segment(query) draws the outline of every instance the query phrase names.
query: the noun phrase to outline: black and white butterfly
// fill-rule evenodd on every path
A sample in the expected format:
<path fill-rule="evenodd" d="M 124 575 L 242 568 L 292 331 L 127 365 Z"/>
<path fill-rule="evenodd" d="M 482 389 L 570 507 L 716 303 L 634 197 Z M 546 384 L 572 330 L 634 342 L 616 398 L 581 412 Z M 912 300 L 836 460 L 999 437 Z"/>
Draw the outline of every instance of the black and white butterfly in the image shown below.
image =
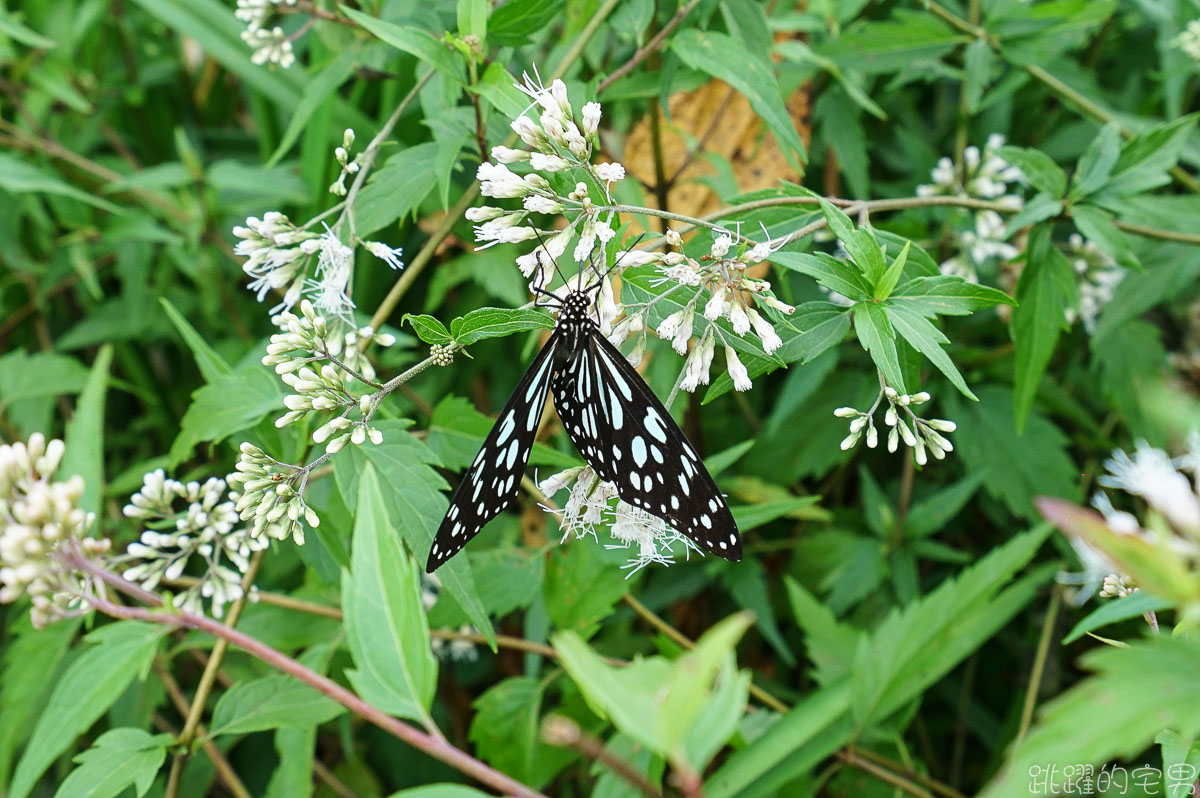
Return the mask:
<path fill-rule="evenodd" d="M 734 562 L 741 559 L 741 542 L 734 519 L 720 491 L 694 449 L 661 402 L 616 347 L 607 340 L 589 313 L 590 293 L 600 287 L 600 283 L 580 290 L 571 290 L 561 299 L 545 293 L 559 303 L 555 329 L 517 386 L 451 500 L 447 513 L 437 532 L 426 566 L 429 573 L 440 567 L 517 498 L 521 476 L 528 461 L 549 388 L 553 390 L 557 412 L 573 444 L 601 479 L 613 483 L 620 499 L 659 518 L 709 552 Z"/>

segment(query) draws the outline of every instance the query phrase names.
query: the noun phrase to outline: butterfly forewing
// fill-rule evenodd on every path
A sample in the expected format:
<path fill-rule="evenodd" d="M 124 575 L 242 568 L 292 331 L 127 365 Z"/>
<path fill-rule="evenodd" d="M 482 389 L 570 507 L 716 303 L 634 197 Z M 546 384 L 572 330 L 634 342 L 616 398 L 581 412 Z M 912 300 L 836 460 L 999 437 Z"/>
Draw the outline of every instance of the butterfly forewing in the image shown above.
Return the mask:
<path fill-rule="evenodd" d="M 561 337 L 556 331 L 545 344 L 505 406 L 451 500 L 449 508 L 436 534 L 425 570 L 431 573 L 464 547 L 487 522 L 505 510 L 518 495 L 520 480 L 526 466 L 544 406 L 555 364 L 555 354 L 561 346 Z"/>
<path fill-rule="evenodd" d="M 594 326 L 591 334 L 580 336 L 580 343 L 552 381 L 556 409 L 574 445 L 602 479 L 613 483 L 622 500 L 662 519 L 704 549 L 734 562 L 741 559 L 741 544 L 736 525 L 722 494 L 689 442 L 660 401 L 620 353 Z"/>

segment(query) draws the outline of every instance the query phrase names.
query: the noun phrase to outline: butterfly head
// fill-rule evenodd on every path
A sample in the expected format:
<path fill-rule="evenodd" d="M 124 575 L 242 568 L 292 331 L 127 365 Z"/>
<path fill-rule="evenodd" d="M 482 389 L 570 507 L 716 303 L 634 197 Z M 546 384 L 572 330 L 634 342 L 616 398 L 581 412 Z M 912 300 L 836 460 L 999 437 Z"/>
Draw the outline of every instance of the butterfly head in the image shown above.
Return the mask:
<path fill-rule="evenodd" d="M 560 324 L 579 325 L 591 320 L 590 307 L 592 303 L 585 291 L 572 290 L 561 301 L 558 316 Z"/>

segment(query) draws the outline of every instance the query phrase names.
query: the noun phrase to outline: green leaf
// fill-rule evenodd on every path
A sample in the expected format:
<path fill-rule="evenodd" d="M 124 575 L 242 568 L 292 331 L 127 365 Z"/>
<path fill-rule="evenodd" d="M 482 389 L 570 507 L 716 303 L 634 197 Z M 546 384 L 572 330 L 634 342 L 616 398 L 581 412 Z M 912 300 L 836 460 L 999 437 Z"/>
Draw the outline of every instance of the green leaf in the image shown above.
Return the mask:
<path fill-rule="evenodd" d="M 887 299 L 895 288 L 903 272 L 910 248 L 910 242 L 905 242 L 904 248 L 876 283 L 874 291 L 874 298 L 881 301 Z"/>
<path fill-rule="evenodd" d="M 151 735 L 138 728 L 118 728 L 107 731 L 98 738 L 93 746 L 74 759 L 80 765 L 66 777 L 55 794 L 56 798 L 113 798 L 124 792 L 127 787 L 134 786 L 137 796 L 143 796 L 149 789 L 166 756 L 166 747 L 173 742 L 170 734 Z"/>
<path fill-rule="evenodd" d="M 1035 496 L 1048 495 L 1076 498 L 1078 493 L 1077 481 L 1079 470 L 1066 452 L 1067 439 L 1059 429 L 1036 412 L 1029 413 L 1023 434 L 1015 430 L 1013 394 L 1007 389 L 996 384 L 979 388 L 980 402 L 966 405 L 951 401 L 947 409 L 948 414 L 958 425 L 954 438 L 957 453 L 969 471 L 983 476 L 983 485 L 989 494 L 1000 500 L 1015 515 L 1029 519 L 1038 518 L 1032 503 Z"/>
<path fill-rule="evenodd" d="M 1141 270 L 1141 265 L 1125 233 L 1116 226 L 1107 212 L 1088 204 L 1075 204 L 1071 210 L 1071 217 L 1081 234 L 1110 256 L 1122 267 L 1134 270 Z"/>
<path fill-rule="evenodd" d="M 344 5 L 339 5 L 339 11 L 386 43 L 402 51 L 410 54 L 434 68 L 459 85 L 466 84 L 463 61 L 449 48 L 429 33 L 419 28 L 399 25 L 379 19 Z"/>
<path fill-rule="evenodd" d="M 491 43 L 501 46 L 513 46 L 518 47 L 528 43 L 531 34 L 549 28 L 552 20 L 562 9 L 562 4 L 553 0 L 512 0 L 494 9 L 488 22 L 488 37 Z"/>
<path fill-rule="evenodd" d="M 1020 169 L 1030 183 L 1039 191 L 1047 194 L 1054 198 L 1062 198 L 1066 191 L 1067 177 L 1064 171 L 1045 153 L 1038 150 L 1006 145 L 997 149 L 999 157 Z"/>
<path fill-rule="evenodd" d="M 1017 305 L 1015 301 L 1003 292 L 993 288 L 969 282 L 959 276 L 937 276 L 917 277 L 902 284 L 889 298 L 889 305 L 910 307 L 925 316 L 938 315 L 967 315 L 975 311 L 1002 304 Z"/>
<path fill-rule="evenodd" d="M 774 46 L 774 52 L 786 59 L 805 64 L 811 64 L 829 73 L 841 86 L 851 100 L 864 110 L 881 120 L 887 120 L 887 114 L 870 96 L 862 87 L 859 80 L 847 76 L 835 62 L 814 52 L 809 45 L 799 40 L 792 39 L 779 42 Z"/>
<path fill-rule="evenodd" d="M 1169 798 L 1187 798 L 1192 795 L 1196 775 L 1200 770 L 1200 746 L 1196 742 L 1193 735 L 1182 735 L 1170 729 L 1165 729 L 1154 737 L 1154 742 L 1160 745 L 1163 764 L 1163 779 L 1165 790 L 1164 794 Z"/>
<path fill-rule="evenodd" d="M 810 276 L 825 288 L 857 301 L 869 298 L 872 292 L 861 271 L 849 262 L 821 252 L 813 253 L 775 252 L 769 257 L 772 262 L 791 270 Z"/>
<path fill-rule="evenodd" d="M 48 170 L 8 154 L 0 153 L 0 188 L 14 195 L 39 194 L 67 197 L 93 206 L 113 214 L 123 214 L 125 211 L 109 202 L 98 197 L 93 193 L 84 191 L 64 181 Z"/>
<path fill-rule="evenodd" d="M 882 372 L 887 383 L 901 393 L 907 392 L 900 368 L 895 339 L 895 332 L 883 307 L 871 302 L 863 302 L 855 305 L 853 312 L 854 327 L 860 342 L 871 356 L 875 364 Z"/>
<path fill-rule="evenodd" d="M 1200 733 L 1200 681 L 1194 677 L 1200 669 L 1200 646 L 1193 640 L 1159 635 L 1118 648 L 1103 645 L 1084 654 L 1081 663 L 1095 674 L 1043 707 L 1036 724 L 1009 755 L 1003 768 L 981 794 L 982 798 L 1028 798 L 1031 774 L 1047 763 L 1102 764 L 1118 757 L 1131 757 L 1145 749 L 1165 727 L 1190 737 Z M 1146 690 L 1149 674 L 1153 679 L 1153 690 Z"/>
<path fill-rule="evenodd" d="M 90 644 L 63 673 L 36 724 L 24 753 L 15 770 L 8 794 L 9 798 L 26 798 L 47 768 L 116 701 L 134 679 L 144 677 L 156 652 L 160 638 L 169 630 L 167 626 L 129 621 L 122 621 L 102 627 L 85 638 Z"/>
<path fill-rule="evenodd" d="M 220 377 L 231 373 L 231 367 L 210 345 L 205 339 L 184 317 L 166 297 L 160 297 L 160 302 L 169 319 L 183 338 L 196 360 L 197 365 L 206 382 L 212 382 Z"/>
<path fill-rule="evenodd" d="M 1104 190 L 1107 195 L 1126 196 L 1145 192 L 1171 182 L 1169 170 L 1175 166 L 1186 143 L 1200 117 L 1196 114 L 1190 114 L 1139 134 L 1125 144 Z"/>
<path fill-rule="evenodd" d="M 523 114 L 529 105 L 529 98 L 515 87 L 516 80 L 499 62 L 492 62 L 487 68 L 476 85 L 472 88 L 504 116 L 513 119 Z M 521 5 L 524 0 L 514 0 L 497 9 L 491 19 L 493 26 L 500 13 L 517 5 Z M 490 33 L 492 40 L 496 42 L 497 30 L 493 27 Z M 542 2 L 542 0 L 533 0 L 533 2 Z"/>
<path fill-rule="evenodd" d="M 971 392 L 962 376 L 942 347 L 949 343 L 949 339 L 926 318 L 908 307 L 900 306 L 885 306 L 884 311 L 894 330 L 915 349 L 931 361 L 950 381 L 959 391 L 969 398 L 977 400 L 975 394 Z"/>
<path fill-rule="evenodd" d="M 442 492 L 447 485 L 431 464 L 437 462 L 433 452 L 404 429 L 408 422 L 383 420 L 375 425 L 385 435 L 383 444 L 367 447 L 354 447 L 348 454 L 335 459 L 335 474 L 340 494 L 351 504 L 359 494 L 359 478 L 369 462 L 379 473 L 388 515 L 410 551 L 423 558 L 432 546 L 434 535 L 446 512 L 448 503 Z M 454 557 L 437 571 L 444 590 L 450 594 L 494 648 L 494 628 L 478 596 L 468 558 Z"/>
<path fill-rule="evenodd" d="M 1123 597 L 1108 600 L 1079 621 L 1061 641 L 1063 645 L 1067 645 L 1083 637 L 1087 633 L 1111 624 L 1138 617 L 1150 612 L 1156 612 L 1171 608 L 1170 603 L 1140 590 Z"/>
<path fill-rule="evenodd" d="M 771 501 L 735 507 L 731 510 L 740 531 L 745 532 L 780 518 L 788 517 L 799 511 L 811 508 L 820 501 L 820 496 L 799 496 L 777 501 Z"/>
<path fill-rule="evenodd" d="M 1039 225 L 1030 233 L 1026 264 L 1019 279 L 1016 296 L 1020 303 L 1013 313 L 1011 331 L 1015 342 L 1014 407 L 1017 433 L 1023 429 L 1039 384 L 1053 354 L 1066 323 L 1064 312 L 1066 296 L 1062 288 L 1064 281 L 1074 280 L 1070 266 L 1051 240 L 1051 225 Z"/>
<path fill-rule="evenodd" d="M 541 310 L 531 309 L 481 308 L 451 321 L 450 333 L 460 346 L 466 346 L 488 338 L 503 337 L 518 332 L 541 329 L 551 329 L 554 325 L 553 318 Z"/>
<path fill-rule="evenodd" d="M 940 490 L 913 504 L 904 522 L 904 533 L 906 538 L 922 538 L 941 531 L 944 526 L 957 516 L 985 480 L 982 473 L 973 473 L 958 482 Z"/>
<path fill-rule="evenodd" d="M 240 734 L 280 728 L 294 728 L 301 729 L 329 721 L 346 711 L 344 707 L 313 688 L 287 675 L 275 675 L 252 680 L 237 682 L 220 697 L 214 709 L 209 734 L 214 737 L 223 734 Z"/>
<path fill-rule="evenodd" d="M 7 622 L 10 635 L 6 641 L 0 665 L 0 705 L 5 709 L 0 715 L 0 784 L 8 784 L 13 758 L 18 748 L 29 735 L 37 715 L 43 708 L 62 661 L 80 625 L 80 619 L 69 619 L 55 623 L 43 629 L 33 629 L 28 612 L 24 612 Z"/>
<path fill-rule="evenodd" d="M 196 443 L 210 441 L 215 443 L 234 433 L 253 427 L 264 417 L 273 412 L 282 410 L 283 390 L 277 376 L 254 362 L 240 369 L 220 377 L 194 392 L 191 403 L 182 420 L 179 434 L 171 447 L 170 460 L 173 465 L 188 457 Z"/>
<path fill-rule="evenodd" d="M 451 469 L 465 469 L 475 458 L 485 438 L 497 421 L 481 413 L 466 399 L 449 394 L 435 406 L 425 443 L 436 455 L 442 466 Z M 545 444 L 534 442 L 529 459 L 530 466 L 547 465 L 559 468 L 569 468 L 579 465 L 579 457 L 564 453 Z"/>
<path fill-rule="evenodd" d="M 1063 210 L 1063 203 L 1047 193 L 1039 193 L 1029 200 L 1021 210 L 1010 218 L 1005 228 L 1004 237 L 1009 238 L 1025 227 L 1059 216 Z"/>
<path fill-rule="evenodd" d="M 983 93 L 991 81 L 991 77 L 996 58 L 992 47 L 985 38 L 980 37 L 971 41 L 964 49 L 964 66 L 963 103 L 968 113 L 973 114 L 978 111 Z"/>
<path fill-rule="evenodd" d="M 421 588 L 416 563 L 404 553 L 390 524 L 374 466 L 366 465 L 360 479 L 353 536 L 351 569 L 343 572 L 342 601 L 348 643 L 356 668 L 346 673 L 358 693 L 371 704 L 394 715 L 419 721 L 428 728 L 433 725 L 429 712 L 437 682 L 437 661 L 431 650 L 428 624 L 421 598 Z"/>
<path fill-rule="evenodd" d="M 798 625 L 803 630 L 806 649 L 810 660 L 816 665 L 815 678 L 820 685 L 828 686 L 849 674 L 859 638 L 865 633 L 852 626 L 839 622 L 827 605 L 820 601 L 790 576 L 784 575 L 784 581 L 792 611 Z"/>
<path fill-rule="evenodd" d="M 359 65 L 360 53 L 356 47 L 342 51 L 336 58 L 325 65 L 305 82 L 302 95 L 275 150 L 267 160 L 265 166 L 270 167 L 278 163 L 281 158 L 289 152 L 308 124 L 314 113 L 342 84 L 354 74 Z"/>
<path fill-rule="evenodd" d="M 433 345 L 440 345 L 444 346 L 453 343 L 453 339 L 449 332 L 438 319 L 430 315 L 417 315 L 412 313 L 403 315 L 401 323 L 411 325 L 419 338 L 424 342 Z"/>
<path fill-rule="evenodd" d="M 724 33 L 687 29 L 676 34 L 670 43 L 671 50 L 688 66 L 705 72 L 726 82 L 744 95 L 754 110 L 763 120 L 779 142 L 784 153 L 793 167 L 799 168 L 805 156 L 805 150 L 788 111 L 783 102 L 778 85 L 767 62 L 760 57 L 747 51 L 741 42 Z"/>
<path fill-rule="evenodd" d="M 51 352 L 26 353 L 18 349 L 0 357 L 0 409 L 8 409 L 13 403 L 32 398 L 47 397 L 83 391 L 89 377 L 89 371 L 75 357 Z"/>
<path fill-rule="evenodd" d="M 488 0 L 458 0 L 456 12 L 459 37 L 474 36 L 478 39 L 482 48 L 486 53 L 486 45 L 489 5 Z"/>
<path fill-rule="evenodd" d="M 1085 151 L 1077 166 L 1070 195 L 1075 198 L 1087 197 L 1102 188 L 1108 180 L 1121 152 L 1120 126 L 1115 121 L 1104 126 Z"/>
<path fill-rule="evenodd" d="M 434 169 L 437 145 L 431 141 L 404 148 L 394 154 L 379 168 L 374 170 L 359 195 L 355 219 L 358 236 L 367 236 L 414 212 L 436 184 Z"/>
<path fill-rule="evenodd" d="M 786 665 L 793 667 L 796 663 L 796 658 L 785 640 L 776 620 L 767 581 L 767 574 L 762 565 L 754 561 L 747 561 L 743 567 L 726 570 L 724 579 L 733 598 L 742 609 L 750 611 L 753 615 L 756 627 Z M 735 514 L 739 531 L 743 533 L 748 529 Z"/>
<path fill-rule="evenodd" d="M 933 61 L 969 39 L 956 33 L 931 14 L 898 8 L 893 14 L 893 21 L 872 21 L 859 23 L 839 37 L 828 39 L 816 49 L 819 54 L 835 62 L 844 69 L 867 73 L 898 72 L 919 61 Z"/>
<path fill-rule="evenodd" d="M 29 28 L 20 21 L 15 14 L 6 9 L 0 9 L 0 32 L 12 39 L 33 48 L 50 49 L 57 47 L 57 43 L 52 39 L 44 36 Z"/>
<path fill-rule="evenodd" d="M 571 751 L 545 745 L 540 738 L 541 710 L 546 688 L 545 682 L 524 676 L 505 679 L 483 693 L 473 703 L 476 713 L 470 727 L 469 738 L 475 744 L 478 755 L 498 769 L 535 789 L 543 788 L 574 756 Z"/>
<path fill-rule="evenodd" d="M 491 798 L 491 794 L 480 791 L 460 784 L 448 783 L 436 783 L 402 790 L 391 794 L 388 798 Z"/>
<path fill-rule="evenodd" d="M 735 644 L 752 622 L 751 614 L 743 612 L 726 618 L 703 635 L 692 649 L 673 662 L 657 657 L 636 660 L 624 668 L 610 666 L 575 633 L 565 630 L 551 639 L 562 664 L 594 710 L 611 719 L 618 729 L 665 757 L 678 761 L 685 758 L 684 741 L 697 717 L 712 698 L 713 682 L 719 671 L 734 672 L 733 653 Z"/>
<path fill-rule="evenodd" d="M 105 405 L 113 349 L 111 344 L 105 344 L 98 353 L 85 386 L 76 405 L 75 413 L 67 425 L 64 441 L 66 445 L 61 472 L 64 477 L 78 475 L 84 479 L 84 492 L 78 505 L 89 512 L 99 512 L 104 479 L 104 427 Z"/>
<path fill-rule="evenodd" d="M 599 627 L 599 622 L 610 615 L 616 602 L 629 591 L 630 585 L 623 572 L 599 554 L 582 545 L 569 545 L 556 551 L 547 561 L 544 586 L 544 595 L 547 611 L 556 628 L 577 632 L 585 638 L 591 636 Z"/>

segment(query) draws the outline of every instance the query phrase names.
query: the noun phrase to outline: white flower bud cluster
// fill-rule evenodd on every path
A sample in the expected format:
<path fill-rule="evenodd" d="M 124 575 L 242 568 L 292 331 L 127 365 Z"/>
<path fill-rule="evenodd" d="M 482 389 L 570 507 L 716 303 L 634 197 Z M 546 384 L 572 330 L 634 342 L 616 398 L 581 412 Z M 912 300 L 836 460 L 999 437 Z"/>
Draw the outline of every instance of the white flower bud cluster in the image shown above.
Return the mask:
<path fill-rule="evenodd" d="M 185 483 L 167 478 L 163 469 L 145 474 L 142 487 L 123 510 L 126 517 L 143 520 L 148 528 L 114 561 L 123 564 L 122 576 L 150 591 L 156 590 L 164 580 L 171 582 L 185 575 L 197 575 L 197 580 L 175 595 L 175 605 L 190 612 L 203 613 L 206 600 L 213 617 L 222 618 L 225 605 L 244 596 L 242 580 L 249 567 L 252 553 L 267 548 L 268 538 L 254 535 L 246 526 L 240 524 L 235 504 L 238 494 L 227 490 L 227 480 L 216 478 Z"/>
<path fill-rule="evenodd" d="M 970 146 L 964 149 L 962 175 L 948 156 L 941 158 L 931 173 L 932 184 L 918 185 L 917 196 L 953 195 L 992 200 L 1015 210 L 1022 208 L 1025 201 L 1017 191 L 1026 181 L 1020 169 L 1003 160 L 996 151 L 1006 143 L 1003 134 L 991 134 L 981 152 L 978 147 Z M 941 273 L 960 276 L 972 282 L 978 282 L 978 269 L 992 262 L 1012 260 L 1019 251 L 1005 240 L 1006 223 L 996 211 L 984 210 L 966 216 L 972 220 L 971 227 L 958 231 L 959 242 L 958 253 L 941 264 Z"/>
<path fill-rule="evenodd" d="M 1137 591 L 1138 587 L 1129 575 L 1112 573 L 1104 577 L 1102 586 L 1099 592 L 1100 596 L 1106 598 L 1123 598 Z"/>
<path fill-rule="evenodd" d="M 1189 21 L 1185 29 L 1174 37 L 1170 43 L 1174 46 L 1179 48 L 1183 53 L 1194 61 L 1200 62 L 1200 18 Z"/>
<path fill-rule="evenodd" d="M 569 490 L 568 500 L 561 509 L 544 508 L 547 512 L 556 516 L 565 541 L 572 536 L 578 539 L 589 536 L 598 539 L 597 528 L 607 522 L 614 544 L 606 544 L 606 548 L 623 548 L 633 550 L 633 555 L 623 568 L 633 573 L 651 563 L 670 565 L 674 560 L 674 547 L 680 543 L 686 556 L 693 550 L 700 552 L 689 539 L 677 532 L 664 521 L 620 500 L 612 483 L 601 481 L 590 467 L 576 467 L 555 474 L 541 481 L 538 487 L 547 498 L 563 490 Z"/>
<path fill-rule="evenodd" d="M 345 196 L 348 192 L 345 182 L 348 176 L 354 176 L 360 169 L 360 161 L 361 153 L 352 160 L 349 156 L 349 152 L 355 140 L 355 134 L 353 129 L 347 128 L 344 132 L 342 144 L 335 148 L 335 158 L 341 168 L 337 179 L 329 188 L 330 193 L 339 196 Z"/>
<path fill-rule="evenodd" d="M 556 79 L 546 88 L 536 76 L 527 75 L 516 87 L 532 99 L 532 108 L 540 112 L 536 120 L 522 114 L 511 125 L 525 146 L 525 150 L 496 145 L 491 151 L 492 162 L 482 162 L 477 173 L 483 196 L 500 199 L 522 199 L 522 210 L 508 210 L 488 205 L 468 210 L 467 219 L 481 224 L 475 228 L 476 241 L 488 246 L 498 243 L 518 243 L 539 237 L 552 240 L 543 249 L 517 259 L 517 265 L 528 279 L 539 273 L 532 283 L 540 288 L 548 285 L 553 273 L 553 264 L 564 253 L 577 232 L 581 238 L 574 250 L 575 261 L 584 263 L 597 245 L 606 243 L 616 234 L 608 222 L 599 220 L 593 208 L 588 181 L 577 181 L 573 190 L 561 197 L 544 175 L 581 169 L 608 202 L 612 184 L 625 178 L 623 165 L 611 162 L 592 164 L 602 111 L 598 102 L 585 103 L 577 122 L 563 82 Z M 525 223 L 530 214 L 576 214 L 562 234 L 552 230 L 536 230 Z M 525 164 L 531 172 L 522 176 L 509 168 L 510 164 Z"/>
<path fill-rule="evenodd" d="M 1080 319 L 1087 333 L 1094 334 L 1099 314 L 1112 300 L 1118 285 L 1125 276 L 1125 270 L 1119 266 L 1113 258 L 1094 243 L 1075 233 L 1069 237 L 1065 253 L 1078 280 L 1078 304 L 1073 307 L 1067 307 L 1064 312 L 1066 320 L 1071 324 Z"/>
<path fill-rule="evenodd" d="M 313 528 L 319 527 L 320 517 L 303 501 L 303 489 L 308 471 L 270 458 L 261 448 L 244 441 L 240 447 L 240 456 L 235 466 L 236 472 L 228 477 L 228 484 L 241 490 L 234 507 L 242 521 L 254 521 L 248 532 L 252 538 L 266 541 L 267 537 L 282 540 L 291 537 L 299 546 L 304 544 L 304 530 L 302 520 Z"/>
<path fill-rule="evenodd" d="M 76 506 L 85 488 L 82 478 L 76 475 L 64 482 L 52 481 L 66 449 L 61 439 L 48 441 L 39 433 L 31 436 L 28 442 L 0 446 L 0 603 L 12 603 L 25 594 L 32 600 L 31 616 L 34 626 L 39 628 L 77 611 L 79 578 L 67 570 L 54 554 L 65 543 L 75 544 L 87 557 L 98 557 L 108 551 L 110 541 L 82 537 L 93 523 L 93 516 Z"/>
<path fill-rule="evenodd" d="M 940 460 L 955 447 L 942 433 L 952 433 L 956 428 L 956 424 L 948 420 L 919 418 L 911 408 L 928 402 L 931 398 L 929 393 L 923 391 L 913 394 L 900 394 L 891 386 L 884 386 L 869 409 L 863 412 L 852 407 L 841 407 L 833 412 L 837 418 L 851 419 L 849 435 L 839 444 L 842 450 L 853 448 L 864 435 L 868 448 L 875 448 L 879 441 L 879 433 L 873 416 L 885 398 L 888 405 L 884 415 L 884 424 L 889 429 L 886 442 L 889 453 L 897 451 L 900 442 L 913 449 L 915 462 L 922 466 L 927 464 L 929 454 Z"/>
<path fill-rule="evenodd" d="M 444 367 L 452 364 L 454 357 L 454 349 L 450 346 L 446 346 L 438 344 L 433 344 L 430 348 L 430 355 L 433 359 L 435 365 Z"/>
<path fill-rule="evenodd" d="M 283 400 L 288 412 L 274 422 L 280 429 L 314 412 L 341 412 L 338 416 L 319 427 L 313 433 L 313 442 L 326 445 L 326 451 L 332 455 L 351 442 L 359 444 L 368 439 L 377 444 L 382 442 L 382 434 L 367 423 L 374 412 L 373 393 L 357 395 L 350 392 L 346 380 L 353 377 L 365 382 L 374 379 L 374 370 L 360 351 L 359 341 L 366 338 L 381 346 L 389 346 L 395 342 L 394 335 L 377 333 L 369 326 L 340 336 L 331 333 L 327 322 L 307 299 L 300 303 L 300 316 L 285 311 L 275 319 L 283 331 L 273 336 L 262 361 L 264 365 L 271 366 L 294 392 Z M 360 419 L 354 422 L 347 414 L 357 410 Z M 320 361 L 328 361 L 315 369 L 311 367 Z"/>
<path fill-rule="evenodd" d="M 472 640 L 461 637 L 446 639 L 439 637 L 431 637 L 431 649 L 435 656 L 444 661 L 459 662 L 473 662 L 477 660 L 478 654 L 476 645 Z M 470 624 L 463 624 L 458 629 L 459 634 L 478 634 L 478 629 Z"/>
<path fill-rule="evenodd" d="M 300 298 L 304 287 L 309 257 L 320 249 L 320 238 L 316 233 L 308 232 L 297 227 L 282 212 L 270 211 L 261 218 L 249 217 L 244 226 L 233 227 L 233 234 L 240 240 L 233 249 L 236 255 L 247 258 L 243 266 L 244 272 L 253 279 L 248 288 L 256 293 L 258 301 L 262 302 L 270 290 L 285 292 L 283 300 L 272 312 L 293 307 Z"/>
<path fill-rule="evenodd" d="M 267 63 L 286 69 L 291 66 L 295 61 L 292 45 L 280 27 L 268 27 L 268 22 L 279 5 L 295 6 L 298 0 L 237 0 L 236 17 L 247 24 L 241 35 L 242 40 L 255 51 L 251 57 L 252 64 L 261 65 Z"/>

